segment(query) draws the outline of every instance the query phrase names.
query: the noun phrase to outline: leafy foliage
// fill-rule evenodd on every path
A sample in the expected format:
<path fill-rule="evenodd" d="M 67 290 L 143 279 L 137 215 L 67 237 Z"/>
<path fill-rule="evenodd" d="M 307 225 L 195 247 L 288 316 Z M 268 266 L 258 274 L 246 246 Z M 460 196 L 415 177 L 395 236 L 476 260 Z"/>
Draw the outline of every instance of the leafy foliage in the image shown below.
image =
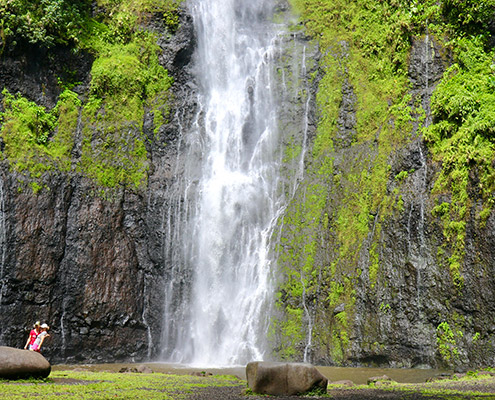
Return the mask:
<path fill-rule="evenodd" d="M 457 342 L 463 335 L 461 331 L 454 332 L 450 326 L 447 322 L 443 322 L 438 325 L 436 330 L 437 338 L 437 348 L 443 362 L 447 365 L 452 365 L 457 361 L 459 357 L 459 353 L 458 346 Z"/>
<path fill-rule="evenodd" d="M 10 45 L 15 45 L 17 41 L 22 40 L 48 47 L 58 44 L 65 44 L 78 41 L 84 25 L 89 17 L 89 10 L 91 2 L 87 0 L 43 0 L 39 1 L 19 0 L 0 0 L 0 36 L 2 40 Z"/>
<path fill-rule="evenodd" d="M 432 111 L 435 118 L 434 123 L 425 132 L 425 137 L 431 148 L 434 159 L 442 164 L 442 168 L 434 188 L 436 194 L 451 193 L 450 205 L 442 202 L 434 209 L 434 213 L 442 218 L 445 236 L 452 245 L 453 251 L 449 263 L 453 278 L 460 289 L 463 283 L 460 270 L 465 250 L 466 222 L 472 200 L 469 195 L 470 188 L 474 186 L 483 201 L 484 209 L 482 216 L 487 217 L 495 202 L 493 195 L 495 188 L 495 171 L 493 167 L 495 156 L 495 75 L 494 52 L 486 52 L 484 49 L 483 36 L 469 38 L 461 37 L 456 42 L 455 54 L 456 62 L 446 72 L 443 80 L 438 86 L 432 98 Z"/>
<path fill-rule="evenodd" d="M 83 150 L 81 170 L 103 186 L 113 188 L 121 184 L 137 188 L 141 187 L 147 182 L 148 158 L 143 130 L 143 120 L 145 108 L 151 109 L 154 115 L 155 132 L 163 122 L 168 112 L 168 90 L 173 82 L 159 62 L 158 55 L 160 50 L 156 43 L 155 35 L 139 27 L 139 20 L 146 12 L 175 10 L 177 2 L 173 1 L 163 2 L 152 1 L 140 2 L 130 0 L 125 2 L 101 1 L 100 5 L 107 11 L 100 17 L 101 23 L 96 22 L 91 26 L 92 32 L 85 44 L 97 54 L 91 73 L 90 98 L 83 111 L 84 128 Z"/>
<path fill-rule="evenodd" d="M 477 0 L 473 1 L 457 0 L 443 0 L 441 3 L 441 12 L 446 21 L 449 25 L 450 30 L 454 35 L 465 34 L 472 35 L 483 34 L 487 39 L 488 33 L 486 30 L 489 23 L 493 18 L 494 15 L 495 1 L 491 0 Z"/>
<path fill-rule="evenodd" d="M 160 63 L 158 57 L 160 49 L 156 43 L 157 36 L 144 28 L 144 23 L 154 12 L 162 16 L 167 24 L 177 17 L 178 0 L 115 1 L 111 0 L 100 0 L 93 19 L 87 15 L 89 2 L 81 1 L 69 2 L 62 0 L 29 2 L 22 0 L 0 1 L 0 36 L 5 45 L 14 45 L 17 39 L 27 40 L 34 44 L 49 47 L 60 43 L 73 45 L 77 49 L 91 52 L 95 59 L 92 67 L 89 97 L 83 106 L 75 93 L 68 90 L 63 91 L 56 107 L 52 110 L 46 110 L 25 98 L 4 92 L 5 111 L 3 115 L 2 133 L 5 146 L 4 156 L 19 170 L 29 175 L 30 179 L 40 179 L 44 173 L 53 169 L 61 169 L 67 171 L 72 168 L 89 177 L 104 188 L 114 188 L 121 185 L 139 188 L 147 183 L 148 157 L 143 129 L 143 123 L 145 108 L 153 113 L 156 133 L 165 121 L 168 113 L 169 89 L 173 81 Z M 83 128 L 83 142 L 81 159 L 76 163 L 71 159 L 74 137 L 79 119 Z M 38 182 L 30 182 L 37 191 L 43 186 Z"/>

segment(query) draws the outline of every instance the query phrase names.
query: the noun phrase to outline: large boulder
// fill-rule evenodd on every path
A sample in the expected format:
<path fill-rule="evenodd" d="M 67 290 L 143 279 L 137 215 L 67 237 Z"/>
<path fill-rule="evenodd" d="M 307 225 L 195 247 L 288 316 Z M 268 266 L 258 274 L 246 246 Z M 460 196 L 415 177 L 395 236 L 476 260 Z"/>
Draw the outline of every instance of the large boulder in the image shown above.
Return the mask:
<path fill-rule="evenodd" d="M 16 349 L 10 347 L 0 346 L 0 378 L 7 379 L 20 379 L 32 377 L 37 378 L 47 378 L 51 371 L 51 365 L 41 354 L 33 351 Z"/>
<path fill-rule="evenodd" d="M 247 365 L 246 370 L 247 379 L 249 388 L 255 393 L 259 394 L 278 395 L 301 395 L 316 390 L 322 392 L 326 392 L 328 383 L 328 379 L 321 374 L 315 367 L 310 364 L 302 363 L 286 363 L 264 362 L 252 362 Z"/>

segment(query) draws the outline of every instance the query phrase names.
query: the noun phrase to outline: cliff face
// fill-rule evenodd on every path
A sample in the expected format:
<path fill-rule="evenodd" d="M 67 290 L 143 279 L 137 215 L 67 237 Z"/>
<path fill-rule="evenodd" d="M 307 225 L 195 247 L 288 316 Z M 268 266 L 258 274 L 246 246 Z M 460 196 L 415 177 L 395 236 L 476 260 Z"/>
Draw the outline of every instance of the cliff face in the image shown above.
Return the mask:
<path fill-rule="evenodd" d="M 427 23 L 377 0 L 374 7 L 350 8 L 338 0 L 326 10 L 307 6 L 302 12 L 308 36 L 297 30 L 286 42 L 280 56 L 281 127 L 286 133 L 285 171 L 290 180 L 304 168 L 289 196 L 291 200 L 277 230 L 279 240 L 274 249 L 278 262 L 277 309 L 271 334 L 274 358 L 343 365 L 428 366 L 469 366 L 493 364 L 495 306 L 490 302 L 495 293 L 494 267 L 493 156 L 479 145 L 493 134 L 493 119 L 470 128 L 463 137 L 482 129 L 475 149 L 453 139 L 459 121 L 476 119 L 468 112 L 479 109 L 477 98 L 458 99 L 448 87 L 469 70 L 469 62 L 489 71 L 491 61 L 476 46 L 459 41 L 460 51 L 444 42 L 443 30 L 430 35 Z M 181 131 L 196 111 L 191 59 L 195 45 L 191 19 L 182 11 L 178 30 L 171 33 L 160 14 L 146 21 L 146 30 L 157 34 L 158 51 L 147 42 L 108 42 L 106 51 L 77 50 L 59 45 L 48 50 L 36 45 L 22 45 L 0 55 L 0 81 L 3 118 L 2 157 L 0 173 L 0 344 L 22 348 L 33 321 L 42 320 L 52 326 L 52 337 L 44 352 L 54 362 L 140 360 L 159 355 L 163 329 L 163 289 L 172 277 L 167 244 L 174 216 L 170 211 L 177 202 L 176 181 L 181 172 Z M 489 93 L 492 84 L 488 73 L 472 74 L 462 93 Z M 15 132 L 30 132 L 25 140 L 37 142 L 31 149 L 19 152 Z M 151 84 L 156 80 L 168 82 L 161 68 L 167 69 L 175 81 L 165 94 Z M 440 146 L 448 136 L 461 153 Z M 135 49 L 152 48 L 143 58 Z M 145 101 L 132 97 L 135 92 L 144 93 Z M 279 10 L 288 12 L 287 3 L 281 0 Z M 469 153 L 461 168 L 455 162 Z M 63 132 L 72 132 L 66 147 Z M 306 63 L 290 58 L 307 55 Z M 132 88 L 122 93 L 121 82 Z M 147 64 L 157 53 L 157 64 Z M 27 123 L 21 115 L 34 115 Z M 153 80 L 143 71 L 154 71 Z M 49 138 L 42 135 L 48 125 Z"/>
<path fill-rule="evenodd" d="M 456 37 L 463 30 L 441 27 L 452 11 L 441 2 L 429 3 L 429 20 L 416 19 L 413 8 L 404 14 L 399 1 L 392 6 L 378 2 L 351 10 L 339 1 L 323 9 L 311 1 L 301 5 L 306 27 L 322 44 L 321 77 L 318 96 L 319 127 L 308 158 L 304 181 L 284 217 L 279 265 L 282 272 L 278 290 L 278 317 L 275 322 L 275 355 L 279 357 L 342 365 L 375 365 L 405 367 L 430 366 L 458 367 L 492 365 L 494 353 L 493 328 L 491 322 L 494 310 L 490 302 L 494 290 L 492 251 L 488 249 L 492 240 L 494 215 L 490 205 L 492 192 L 493 160 L 491 128 L 494 119 L 484 120 L 483 106 L 468 110 L 462 98 L 472 89 L 478 73 L 482 76 L 478 90 L 485 94 L 491 59 L 490 41 L 466 45 L 460 40 L 453 46 L 445 41 L 446 34 Z M 479 152 L 472 156 L 469 149 L 472 143 L 481 143 Z M 472 64 L 467 61 L 474 50 L 480 55 Z M 493 10 L 487 10 L 484 18 L 493 19 Z M 465 121 L 476 121 L 476 128 Z M 484 32 L 485 39 L 494 33 Z"/>
<path fill-rule="evenodd" d="M 2 258 L 0 273 L 0 344 L 23 348 L 30 326 L 37 320 L 46 321 L 51 327 L 52 336 L 43 353 L 53 362 L 141 360 L 157 354 L 162 326 L 163 304 L 162 293 L 165 263 L 163 249 L 164 235 L 164 214 L 169 205 L 167 189 L 174 177 L 172 173 L 177 156 L 178 118 L 172 118 L 157 129 L 153 121 L 158 111 L 146 107 L 141 120 L 142 128 L 131 128 L 135 135 L 147 137 L 146 150 L 148 163 L 147 184 L 138 188 L 120 185 L 102 192 L 100 184 L 80 170 L 87 140 L 83 107 L 78 107 L 75 116 L 77 121 L 70 150 L 70 167 L 64 171 L 50 170 L 36 176 L 16 168 L 4 157 L 1 168 L 1 217 L 0 230 Z M 88 100 L 94 56 L 84 51 L 73 52 L 69 47 L 57 46 L 48 50 L 33 46 L 18 46 L 15 50 L 4 53 L 0 60 L 0 87 L 24 97 L 49 110 L 55 106 L 62 91 L 59 82 L 69 71 L 71 80 L 77 82 L 73 90 L 85 104 Z M 194 105 L 188 105 L 185 87 L 184 82 L 190 80 L 187 71 L 194 45 L 194 36 L 189 16 L 181 14 L 180 28 L 171 36 L 159 18 L 150 22 L 148 28 L 159 33 L 160 63 L 176 78 L 166 102 L 172 116 L 180 108 L 183 120 Z M 92 147 L 98 146 L 98 135 L 92 134 Z M 134 162 L 122 154 L 124 165 Z"/>

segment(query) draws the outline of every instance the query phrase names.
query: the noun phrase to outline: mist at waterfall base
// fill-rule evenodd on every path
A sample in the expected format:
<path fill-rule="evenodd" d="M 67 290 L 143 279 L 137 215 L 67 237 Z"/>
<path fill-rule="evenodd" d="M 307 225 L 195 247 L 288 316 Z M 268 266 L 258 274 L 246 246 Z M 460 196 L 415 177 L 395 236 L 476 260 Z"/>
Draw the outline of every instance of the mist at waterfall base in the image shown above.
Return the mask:
<path fill-rule="evenodd" d="M 283 28 L 272 23 L 274 2 L 266 0 L 241 1 L 235 0 L 192 0 L 189 5 L 195 22 L 198 43 L 195 56 L 196 78 L 199 86 L 197 115 L 190 127 L 184 129 L 182 144 L 185 154 L 181 179 L 177 184 L 177 202 L 170 208 L 166 223 L 170 239 L 165 250 L 172 266 L 166 277 L 168 284 L 165 290 L 165 315 L 162 340 L 162 360 L 195 365 L 219 366 L 244 364 L 250 361 L 264 359 L 268 348 L 267 335 L 273 294 L 271 264 L 270 239 L 285 201 L 280 175 L 282 152 L 277 118 L 279 102 L 276 97 L 275 69 L 274 62 Z"/>

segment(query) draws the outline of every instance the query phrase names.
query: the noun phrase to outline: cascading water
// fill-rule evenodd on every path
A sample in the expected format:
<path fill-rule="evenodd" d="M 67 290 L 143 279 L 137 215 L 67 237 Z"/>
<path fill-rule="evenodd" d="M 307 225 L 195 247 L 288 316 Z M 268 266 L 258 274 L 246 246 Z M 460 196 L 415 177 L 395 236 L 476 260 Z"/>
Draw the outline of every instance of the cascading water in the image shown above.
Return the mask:
<path fill-rule="evenodd" d="M 5 280 L 4 276 L 5 268 L 6 244 L 6 226 L 5 221 L 6 217 L 5 212 L 4 186 L 3 179 L 0 179 L 0 307 L 2 303 L 5 284 Z"/>
<path fill-rule="evenodd" d="M 273 0 L 192 0 L 190 4 L 195 23 L 198 42 L 195 60 L 199 87 L 197 118 L 184 136 L 185 158 L 181 180 L 178 184 L 178 201 L 170 210 L 163 227 L 171 241 L 165 250 L 172 265 L 166 277 L 168 284 L 165 290 L 165 318 L 162 341 L 162 358 L 172 361 L 204 365 L 231 365 L 264 358 L 271 296 L 270 240 L 277 218 L 284 203 L 284 192 L 279 181 L 282 153 L 277 116 L 276 81 L 273 61 L 277 54 L 280 32 L 272 22 Z"/>
<path fill-rule="evenodd" d="M 422 137 L 417 143 L 420 162 L 420 174 L 418 174 L 417 194 L 419 201 L 416 206 L 418 215 L 417 226 L 417 245 L 411 249 L 411 239 L 409 243 L 409 254 L 416 268 L 416 281 L 417 325 L 421 330 L 425 329 L 426 321 L 425 305 L 423 300 L 424 292 L 427 288 L 429 271 L 427 241 L 426 236 L 426 218 L 425 214 L 426 204 L 428 197 L 428 186 L 427 182 L 428 172 L 427 159 L 423 149 Z M 430 84 L 430 66 L 433 62 L 434 55 L 432 51 L 428 30 L 427 28 L 423 46 L 421 61 L 423 71 L 424 87 L 421 88 L 421 103 L 425 113 L 424 127 L 428 127 L 432 122 L 431 106 L 430 101 L 433 88 Z M 424 362 L 428 344 L 425 340 L 423 344 L 420 341 L 418 352 L 420 363 Z M 416 211 L 412 204 L 409 219 L 409 234 L 411 237 L 411 218 L 413 211 Z"/>

